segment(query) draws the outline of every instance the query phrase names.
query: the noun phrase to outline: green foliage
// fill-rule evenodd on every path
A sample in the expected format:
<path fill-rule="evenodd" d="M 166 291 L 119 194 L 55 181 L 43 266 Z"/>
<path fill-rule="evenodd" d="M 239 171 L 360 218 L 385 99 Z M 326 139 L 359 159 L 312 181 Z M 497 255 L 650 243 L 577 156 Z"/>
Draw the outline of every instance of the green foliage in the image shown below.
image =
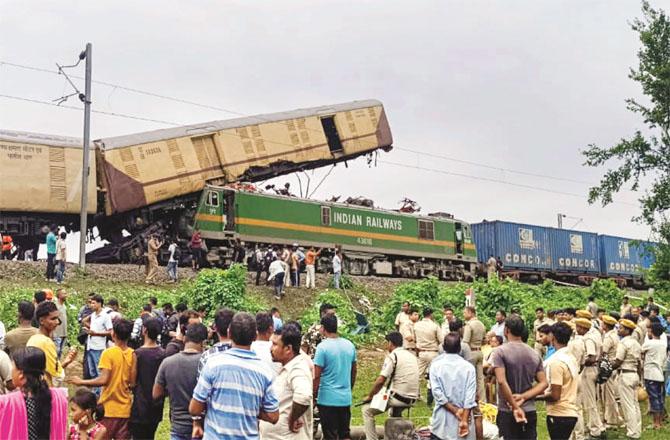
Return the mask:
<path fill-rule="evenodd" d="M 345 274 L 342 274 L 340 278 L 340 288 L 343 289 L 349 290 L 354 289 L 355 285 L 353 279 L 349 276 Z M 331 289 L 335 289 L 334 281 L 334 277 L 331 277 L 329 283 L 328 287 Z"/>
<path fill-rule="evenodd" d="M 246 266 L 236 264 L 226 270 L 218 269 L 204 269 L 200 271 L 194 283 L 187 289 L 185 293 L 189 300 L 191 307 L 204 310 L 211 313 L 222 307 L 227 307 L 236 311 L 246 311 L 252 313 L 267 309 L 266 305 L 261 303 L 257 300 L 246 295 Z"/>
<path fill-rule="evenodd" d="M 357 323 L 355 313 L 355 309 L 351 301 L 341 291 L 333 290 L 327 290 L 320 293 L 317 297 L 313 305 L 304 312 L 300 319 L 300 322 L 305 332 L 312 324 L 320 322 L 319 307 L 323 304 L 331 304 L 337 308 L 337 314 L 340 324 L 339 333 L 345 336 L 352 333 L 357 327 Z"/>
<path fill-rule="evenodd" d="M 665 213 L 670 205 L 670 19 L 663 10 L 654 10 L 646 0 L 642 2 L 643 17 L 633 21 L 632 28 L 639 36 L 641 47 L 638 52 L 639 66 L 630 70 L 629 77 L 640 85 L 646 98 L 644 103 L 632 98 L 626 101 L 629 110 L 641 116 L 646 128 L 636 131 L 631 137 L 605 149 L 591 143 L 584 153 L 586 166 L 600 167 L 613 162 L 615 166 L 609 169 L 602 178 L 599 185 L 589 189 L 589 203 L 599 201 L 604 205 L 611 203 L 614 195 L 627 185 L 633 190 L 638 190 L 641 178 L 652 182 L 646 192 L 640 197 L 641 213 L 634 220 L 648 224 L 658 240 L 665 244 L 656 251 L 660 268 L 654 271 L 652 278 L 658 287 L 667 289 L 670 278 L 670 232 L 670 224 Z"/>
<path fill-rule="evenodd" d="M 493 324 L 496 310 L 504 310 L 509 313 L 513 309 L 518 309 L 528 325 L 535 319 L 535 309 L 541 305 L 546 311 L 570 307 L 578 309 L 586 307 L 588 296 L 594 296 L 598 306 L 612 312 L 618 310 L 622 298 L 626 293 L 618 288 L 612 280 L 597 280 L 589 288 L 558 287 L 548 280 L 539 285 L 524 284 L 508 279 L 500 281 L 494 279 L 490 282 L 479 280 L 473 283 L 444 284 L 432 278 L 400 284 L 383 310 L 380 326 L 386 330 L 393 328 L 395 317 L 404 301 L 409 301 L 412 307 L 417 307 L 420 311 L 425 307 L 432 307 L 435 311 L 434 318 L 440 322 L 442 318 L 442 307 L 446 304 L 450 305 L 459 317 L 465 304 L 467 289 L 471 288 L 475 292 L 478 317 L 488 328 Z"/>

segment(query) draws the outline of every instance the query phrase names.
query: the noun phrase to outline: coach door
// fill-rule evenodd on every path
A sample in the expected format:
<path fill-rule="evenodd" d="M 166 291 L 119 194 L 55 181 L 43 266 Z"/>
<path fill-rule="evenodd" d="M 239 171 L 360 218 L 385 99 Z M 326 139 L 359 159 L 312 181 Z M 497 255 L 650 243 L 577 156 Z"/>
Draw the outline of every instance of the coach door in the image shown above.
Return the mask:
<path fill-rule="evenodd" d="M 463 225 L 459 222 L 455 222 L 455 248 L 456 254 L 461 255 L 463 254 L 464 246 L 464 236 Z"/>

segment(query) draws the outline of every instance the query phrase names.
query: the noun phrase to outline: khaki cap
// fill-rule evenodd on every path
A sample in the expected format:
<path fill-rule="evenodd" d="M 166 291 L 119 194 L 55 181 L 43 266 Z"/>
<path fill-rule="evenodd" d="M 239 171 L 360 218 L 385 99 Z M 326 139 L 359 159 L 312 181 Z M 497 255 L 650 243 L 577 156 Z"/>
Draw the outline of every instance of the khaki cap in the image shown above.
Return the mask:
<path fill-rule="evenodd" d="M 587 310 L 577 310 L 576 313 L 576 317 L 578 318 L 593 319 L 592 313 Z"/>
<path fill-rule="evenodd" d="M 613 326 L 617 324 L 617 320 L 613 317 L 609 315 L 603 315 L 602 317 L 602 321 L 606 324 Z"/>
<path fill-rule="evenodd" d="M 592 323 L 591 320 L 584 318 L 578 318 L 574 320 L 576 326 L 582 327 L 587 329 L 592 327 Z"/>
<path fill-rule="evenodd" d="M 619 324 L 631 330 L 635 330 L 636 329 L 636 325 L 633 321 L 626 319 L 621 319 L 620 321 L 619 319 Z"/>

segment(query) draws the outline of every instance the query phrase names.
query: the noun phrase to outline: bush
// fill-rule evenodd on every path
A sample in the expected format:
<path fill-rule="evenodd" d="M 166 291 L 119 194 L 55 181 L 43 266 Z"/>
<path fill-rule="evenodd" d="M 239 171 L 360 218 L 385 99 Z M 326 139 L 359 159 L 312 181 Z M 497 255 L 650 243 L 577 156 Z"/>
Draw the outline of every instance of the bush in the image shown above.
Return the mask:
<path fill-rule="evenodd" d="M 244 311 L 252 313 L 267 309 L 267 306 L 246 295 L 246 268 L 242 265 L 235 264 L 226 270 L 218 269 L 204 269 L 200 271 L 194 283 L 186 289 L 185 293 L 192 308 L 203 309 L 209 313 L 213 313 L 221 307 L 226 307 L 236 311 Z"/>
<path fill-rule="evenodd" d="M 465 302 L 465 291 L 470 288 L 475 292 L 478 318 L 489 328 L 494 323 L 495 311 L 502 309 L 509 313 L 514 308 L 518 309 L 529 327 L 535 319 L 535 308 L 542 306 L 546 311 L 568 307 L 585 308 L 588 296 L 594 296 L 599 307 L 609 311 L 618 310 L 622 297 L 627 293 L 618 288 L 612 280 L 597 280 L 588 288 L 559 287 L 549 280 L 539 285 L 524 284 L 508 279 L 488 282 L 480 280 L 470 283 L 445 284 L 431 277 L 423 280 L 408 282 L 397 286 L 392 297 L 385 307 L 382 316 L 381 327 L 386 330 L 393 328 L 395 317 L 399 311 L 403 302 L 408 301 L 421 312 L 424 307 L 432 307 L 436 312 L 434 316 L 439 323 L 442 319 L 442 306 L 448 303 L 454 310 L 456 315 L 460 316 Z"/>

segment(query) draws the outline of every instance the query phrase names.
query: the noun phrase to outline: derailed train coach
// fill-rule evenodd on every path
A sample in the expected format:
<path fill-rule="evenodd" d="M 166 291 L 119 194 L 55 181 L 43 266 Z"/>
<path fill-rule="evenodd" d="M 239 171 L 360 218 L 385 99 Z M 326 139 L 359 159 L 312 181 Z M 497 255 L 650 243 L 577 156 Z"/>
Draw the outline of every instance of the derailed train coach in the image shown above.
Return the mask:
<path fill-rule="evenodd" d="M 596 278 L 613 278 L 620 286 L 630 285 L 639 286 L 643 283 L 641 270 L 649 268 L 653 262 L 653 257 L 649 250 L 650 242 L 637 242 L 632 239 L 613 237 L 588 232 L 501 221 L 485 221 L 472 225 L 473 235 L 477 248 L 478 260 L 482 269 L 489 257 L 493 256 L 501 259 L 503 266 L 502 272 L 506 276 L 521 280 L 538 281 L 548 278 L 571 283 L 589 284 Z"/>
<path fill-rule="evenodd" d="M 19 252 L 30 249 L 36 250 L 38 243 L 45 236 L 44 226 L 54 223 L 64 226 L 70 230 L 79 228 L 82 180 L 82 140 L 77 138 L 17 131 L 0 130 L 0 209 L 0 232 L 5 232 L 12 236 Z M 88 214 L 94 214 L 96 209 L 96 167 L 94 153 L 92 150 L 89 157 L 91 169 L 88 178 Z"/>
<path fill-rule="evenodd" d="M 89 227 L 96 227 L 101 237 L 124 249 L 87 255 L 94 262 L 128 262 L 141 257 L 144 237 L 151 233 L 182 237 L 189 236 L 201 190 L 209 183 L 223 184 L 242 181 L 254 182 L 297 171 L 312 169 L 349 160 L 381 150 L 388 151 L 392 148 L 392 135 L 383 105 L 377 99 L 345 103 L 186 126 L 95 140 L 91 145 L 88 180 L 88 199 Z M 22 249 L 37 249 L 44 236 L 47 225 L 56 224 L 71 230 L 79 230 L 79 220 L 82 166 L 82 140 L 63 136 L 0 130 L 0 155 L 3 165 L 0 170 L 0 231 L 6 231 Z M 125 236 L 130 231 L 132 240 Z"/>

